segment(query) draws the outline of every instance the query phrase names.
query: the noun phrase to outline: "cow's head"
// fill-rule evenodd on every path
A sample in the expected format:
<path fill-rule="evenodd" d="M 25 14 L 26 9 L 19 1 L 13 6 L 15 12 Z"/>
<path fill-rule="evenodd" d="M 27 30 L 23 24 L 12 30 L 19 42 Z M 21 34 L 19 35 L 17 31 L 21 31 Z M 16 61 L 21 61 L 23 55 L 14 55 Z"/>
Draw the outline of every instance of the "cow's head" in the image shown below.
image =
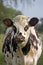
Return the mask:
<path fill-rule="evenodd" d="M 32 33 L 34 34 L 35 33 L 34 30 L 34 26 L 38 23 L 39 19 L 35 17 L 31 18 L 31 19 L 28 17 L 21 15 L 16 16 L 13 20 L 14 24 L 13 22 L 14 30 L 16 29 L 16 32 L 14 31 L 15 32 L 14 39 L 18 45 L 22 46 L 21 47 L 25 46 L 27 42 L 31 32 Z M 9 21 L 11 25 L 12 20 L 8 19 L 4 19 L 4 21 L 8 22 Z"/>

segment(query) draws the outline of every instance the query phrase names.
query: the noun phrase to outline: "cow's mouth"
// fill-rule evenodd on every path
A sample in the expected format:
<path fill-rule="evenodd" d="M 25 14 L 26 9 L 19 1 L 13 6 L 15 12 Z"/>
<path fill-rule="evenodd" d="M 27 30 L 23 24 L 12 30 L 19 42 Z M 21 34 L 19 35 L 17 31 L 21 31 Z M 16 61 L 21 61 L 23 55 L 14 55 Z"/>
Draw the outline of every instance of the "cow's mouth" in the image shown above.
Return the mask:
<path fill-rule="evenodd" d="M 24 42 L 25 41 L 25 37 L 21 35 L 17 35 L 15 38 L 16 43 Z"/>

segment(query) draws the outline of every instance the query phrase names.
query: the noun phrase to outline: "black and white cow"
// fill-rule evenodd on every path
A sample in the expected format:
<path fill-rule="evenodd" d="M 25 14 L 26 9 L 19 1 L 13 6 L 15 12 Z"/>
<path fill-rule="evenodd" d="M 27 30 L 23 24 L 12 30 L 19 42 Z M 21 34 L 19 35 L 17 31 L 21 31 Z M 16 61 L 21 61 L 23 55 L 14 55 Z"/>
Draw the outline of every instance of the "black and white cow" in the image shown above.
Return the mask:
<path fill-rule="evenodd" d="M 38 23 L 39 19 L 35 17 L 34 17 L 30 19 L 30 18 L 23 15 L 20 15 L 16 16 L 13 20 L 13 22 L 11 19 L 7 18 L 3 20 L 4 23 L 7 27 L 8 25 L 8 28 L 6 32 L 5 39 L 3 45 L 2 52 L 4 53 L 6 62 L 7 62 L 7 65 L 37 65 L 37 62 L 41 55 L 42 51 L 42 42 L 40 37 L 39 36 L 39 35 L 35 29 L 35 25 Z"/>

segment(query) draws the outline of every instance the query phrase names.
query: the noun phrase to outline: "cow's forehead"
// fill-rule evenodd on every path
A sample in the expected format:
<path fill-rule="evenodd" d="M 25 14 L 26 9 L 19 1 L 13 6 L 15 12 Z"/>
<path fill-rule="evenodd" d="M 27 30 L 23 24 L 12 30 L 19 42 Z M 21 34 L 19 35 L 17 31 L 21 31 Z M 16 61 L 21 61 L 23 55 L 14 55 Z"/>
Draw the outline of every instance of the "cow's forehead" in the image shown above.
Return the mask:
<path fill-rule="evenodd" d="M 16 16 L 13 20 L 14 24 L 16 23 L 19 24 L 17 23 L 25 25 L 28 21 L 29 23 L 30 18 L 26 16 L 22 15 L 20 15 Z"/>

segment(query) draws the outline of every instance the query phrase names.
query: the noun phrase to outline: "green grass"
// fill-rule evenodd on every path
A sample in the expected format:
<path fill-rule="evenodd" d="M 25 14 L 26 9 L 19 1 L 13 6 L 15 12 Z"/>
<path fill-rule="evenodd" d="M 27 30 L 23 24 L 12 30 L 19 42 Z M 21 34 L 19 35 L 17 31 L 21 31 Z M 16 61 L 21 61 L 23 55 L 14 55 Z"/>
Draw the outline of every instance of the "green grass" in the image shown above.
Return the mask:
<path fill-rule="evenodd" d="M 6 63 L 4 59 L 4 57 L 2 53 L 2 47 L 4 38 L 4 34 L 0 34 L 0 65 L 6 65 Z M 38 65 L 43 65 L 43 51 L 42 54 L 38 62 Z M 43 34 L 41 34 L 42 40 L 43 42 Z"/>
<path fill-rule="evenodd" d="M 43 65 L 43 45 L 42 47 L 42 54 L 38 62 L 38 65 Z M 42 46 L 43 44 L 43 34 L 41 34 L 42 40 Z"/>
<path fill-rule="evenodd" d="M 2 47 L 4 38 L 4 34 L 0 34 L 0 65 L 6 65 L 6 63 L 4 59 L 4 57 L 2 53 Z"/>

